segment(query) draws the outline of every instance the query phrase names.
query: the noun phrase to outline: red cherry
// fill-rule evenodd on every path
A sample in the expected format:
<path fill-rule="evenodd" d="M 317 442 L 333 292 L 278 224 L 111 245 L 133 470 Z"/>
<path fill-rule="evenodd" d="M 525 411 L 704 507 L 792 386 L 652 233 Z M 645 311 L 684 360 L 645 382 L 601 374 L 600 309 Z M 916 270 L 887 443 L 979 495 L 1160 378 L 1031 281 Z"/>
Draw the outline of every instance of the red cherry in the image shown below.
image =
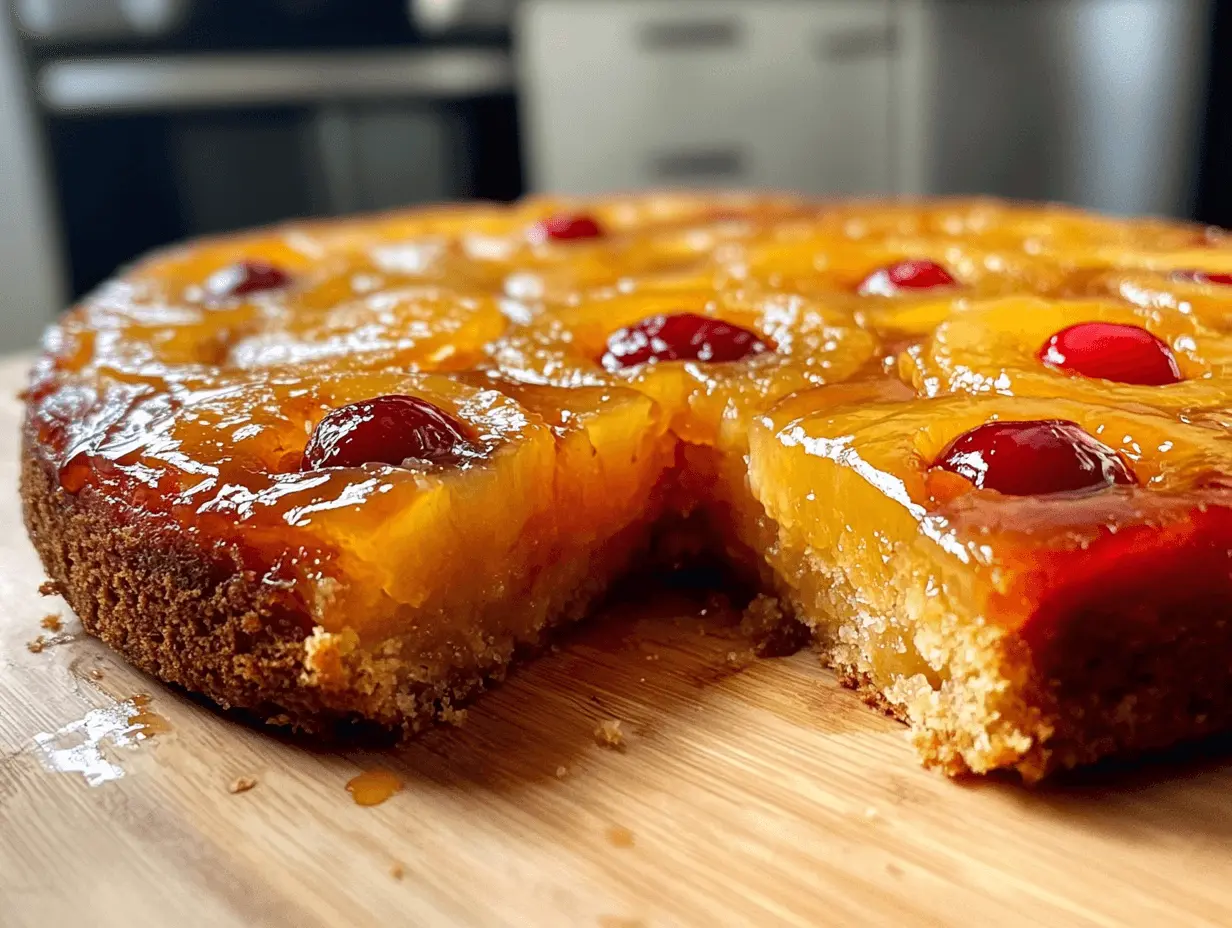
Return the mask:
<path fill-rule="evenodd" d="M 213 299 L 226 299 L 244 296 L 259 292 L 285 288 L 290 282 L 290 276 L 278 267 L 259 261 L 242 261 L 220 270 L 210 276 L 206 283 L 206 291 Z"/>
<path fill-rule="evenodd" d="M 1211 273 L 1195 269 L 1177 270 L 1172 273 L 1173 279 L 1184 283 L 1213 284 L 1227 286 L 1232 286 L 1232 273 L 1225 273 L 1221 272 Z"/>
<path fill-rule="evenodd" d="M 652 361 L 694 360 L 710 362 L 729 362 L 771 350 L 768 344 L 751 331 L 721 320 L 688 312 L 651 316 L 635 324 L 613 332 L 607 341 L 607 351 L 600 361 L 606 369 L 613 371 Z"/>
<path fill-rule="evenodd" d="M 301 470 L 314 470 L 335 467 L 358 467 L 368 463 L 381 463 L 398 466 L 410 459 L 446 464 L 457 463 L 470 445 L 461 425 L 452 417 L 434 405 L 417 397 L 402 395 L 387 395 L 343 406 L 332 411 L 317 425 L 304 452 Z"/>
<path fill-rule="evenodd" d="M 1038 357 L 1048 367 L 1088 377 L 1138 385 L 1160 385 L 1178 383 L 1182 378 L 1173 352 L 1165 342 L 1141 327 L 1125 324 L 1101 322 L 1086 322 L 1067 327 L 1052 335 L 1039 350 Z"/>
<path fill-rule="evenodd" d="M 858 290 L 863 295 L 892 296 L 903 290 L 919 290 L 955 286 L 957 282 L 945 268 L 933 261 L 922 259 L 911 259 L 898 262 L 872 272 L 859 286 Z"/>
<path fill-rule="evenodd" d="M 558 214 L 546 218 L 537 223 L 532 232 L 532 238 L 541 241 L 547 239 L 561 241 L 597 238 L 602 237 L 604 233 L 598 222 L 593 217 L 583 214 Z"/>
<path fill-rule="evenodd" d="M 1034 421 L 996 421 L 983 424 L 959 436 L 939 456 L 934 466 L 964 476 L 977 487 L 1017 496 L 1053 494 L 1058 492 L 1106 489 L 1114 485 L 1135 485 L 1136 477 L 1117 452 L 1097 440 L 1071 420 L 1038 420 Z"/>

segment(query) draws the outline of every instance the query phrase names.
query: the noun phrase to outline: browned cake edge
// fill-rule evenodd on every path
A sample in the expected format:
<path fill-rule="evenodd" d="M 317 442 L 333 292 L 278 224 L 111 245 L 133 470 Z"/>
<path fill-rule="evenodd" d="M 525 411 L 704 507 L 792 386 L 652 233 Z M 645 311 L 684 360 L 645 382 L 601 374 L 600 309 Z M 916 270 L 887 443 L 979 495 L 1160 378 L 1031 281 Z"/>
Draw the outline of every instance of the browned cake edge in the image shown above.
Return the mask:
<path fill-rule="evenodd" d="M 379 685 L 380 662 L 372 652 L 351 646 L 339 636 L 320 636 L 253 573 L 244 569 L 235 554 L 221 549 L 211 557 L 192 540 L 173 530 L 124 522 L 118 508 L 89 488 L 74 496 L 61 488 L 52 465 L 42 459 L 29 433 L 23 434 L 21 492 L 25 524 L 45 567 L 89 633 L 103 641 L 144 672 L 208 697 L 225 709 L 243 709 L 262 721 L 325 735 L 353 723 L 372 723 L 416 732 L 435 720 L 450 719 L 455 708 L 504 674 L 513 655 L 504 655 L 481 668 L 401 690 Z M 568 612 L 583 611 L 580 603 Z"/>

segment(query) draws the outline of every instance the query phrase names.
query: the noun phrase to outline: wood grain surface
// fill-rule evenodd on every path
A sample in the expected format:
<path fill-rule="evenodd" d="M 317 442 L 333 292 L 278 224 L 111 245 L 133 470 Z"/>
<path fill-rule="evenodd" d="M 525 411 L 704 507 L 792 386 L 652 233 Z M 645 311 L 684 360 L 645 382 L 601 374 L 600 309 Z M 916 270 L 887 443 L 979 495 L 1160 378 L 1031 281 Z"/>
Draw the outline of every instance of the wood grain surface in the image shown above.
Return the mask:
<path fill-rule="evenodd" d="M 678 925 L 1232 925 L 1232 750 L 1221 742 L 1127 767 L 1108 767 L 1030 792 L 1009 781 L 953 783 L 919 768 L 899 726 L 867 709 L 806 654 L 774 660 L 749 660 L 722 600 L 668 593 L 610 608 L 474 707 L 462 727 L 433 731 L 413 745 L 389 751 L 313 748 L 248 727 L 138 673 L 82 631 L 61 600 L 38 594 L 43 574 L 21 526 L 15 481 L 22 359 L 0 363 L 0 924 L 7 926 L 141 926 L 504 925 L 624 928 Z M 373 769 L 394 773 L 403 788 L 381 804 L 362 808 L 345 789 L 350 778 Z M 619 719 L 624 750 L 598 745 L 595 729 Z M 49 613 L 64 618 L 59 633 L 40 624 Z"/>

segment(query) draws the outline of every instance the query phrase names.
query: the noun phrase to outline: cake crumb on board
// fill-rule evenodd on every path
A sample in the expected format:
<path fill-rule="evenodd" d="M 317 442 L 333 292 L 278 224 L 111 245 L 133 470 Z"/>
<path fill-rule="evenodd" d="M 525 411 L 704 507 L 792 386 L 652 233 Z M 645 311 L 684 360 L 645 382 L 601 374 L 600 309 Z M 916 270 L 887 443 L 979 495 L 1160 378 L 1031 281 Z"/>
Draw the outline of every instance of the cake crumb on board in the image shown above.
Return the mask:
<path fill-rule="evenodd" d="M 396 880 L 402 880 L 405 874 L 404 866 L 399 862 L 394 861 L 389 867 L 389 875 Z"/>
<path fill-rule="evenodd" d="M 49 614 L 44 616 L 40 623 L 41 627 L 52 632 L 57 632 L 61 631 L 63 624 L 61 618 L 55 614 Z"/>
<path fill-rule="evenodd" d="M 237 794 L 244 793 L 251 790 L 258 785 L 258 781 L 255 777 L 247 776 L 239 776 L 228 785 L 228 791 L 233 794 Z"/>
<path fill-rule="evenodd" d="M 594 740 L 599 746 L 618 751 L 625 751 L 627 744 L 622 728 L 622 721 L 615 719 L 605 719 L 594 729 Z"/>
<path fill-rule="evenodd" d="M 741 615 L 740 635 L 750 642 L 756 655 L 764 657 L 789 656 L 807 644 L 810 638 L 810 633 L 807 627 L 796 620 L 786 611 L 778 598 L 760 593 L 746 607 Z"/>
<path fill-rule="evenodd" d="M 75 636 L 61 631 L 62 627 L 58 616 L 47 616 L 41 621 L 41 626 L 52 634 L 40 634 L 26 643 L 26 649 L 35 655 L 53 647 L 73 641 Z"/>
<path fill-rule="evenodd" d="M 38 591 L 41 595 L 47 597 L 61 595 L 64 591 L 57 580 L 47 579 L 40 584 Z"/>

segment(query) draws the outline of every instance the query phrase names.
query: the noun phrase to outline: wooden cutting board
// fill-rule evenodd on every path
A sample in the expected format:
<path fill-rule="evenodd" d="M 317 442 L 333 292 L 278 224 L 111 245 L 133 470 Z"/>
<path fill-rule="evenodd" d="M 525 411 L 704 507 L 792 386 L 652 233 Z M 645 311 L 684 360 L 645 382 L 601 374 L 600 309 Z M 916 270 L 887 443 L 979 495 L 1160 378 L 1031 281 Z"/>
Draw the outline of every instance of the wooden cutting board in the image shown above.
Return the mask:
<path fill-rule="evenodd" d="M 386 752 L 318 749 L 247 727 L 145 677 L 81 631 L 61 600 L 38 595 L 42 572 L 22 528 L 15 485 L 21 358 L 0 363 L 0 919 L 5 926 L 504 925 L 624 928 L 678 925 L 1232 925 L 1232 764 L 1227 742 L 1030 791 L 1007 781 L 954 783 L 919 768 L 901 727 L 865 708 L 809 656 L 748 661 L 724 605 L 674 593 L 610 610 L 472 708 L 464 725 L 432 732 L 412 746 Z M 381 804 L 362 808 L 346 790 L 352 776 L 381 768 L 395 775 L 404 788 Z M 621 721 L 624 751 L 597 745 L 594 729 L 609 720 Z M 39 626 L 49 613 L 64 619 L 59 634 Z M 249 791 L 231 792 L 242 777 L 256 782 Z"/>

